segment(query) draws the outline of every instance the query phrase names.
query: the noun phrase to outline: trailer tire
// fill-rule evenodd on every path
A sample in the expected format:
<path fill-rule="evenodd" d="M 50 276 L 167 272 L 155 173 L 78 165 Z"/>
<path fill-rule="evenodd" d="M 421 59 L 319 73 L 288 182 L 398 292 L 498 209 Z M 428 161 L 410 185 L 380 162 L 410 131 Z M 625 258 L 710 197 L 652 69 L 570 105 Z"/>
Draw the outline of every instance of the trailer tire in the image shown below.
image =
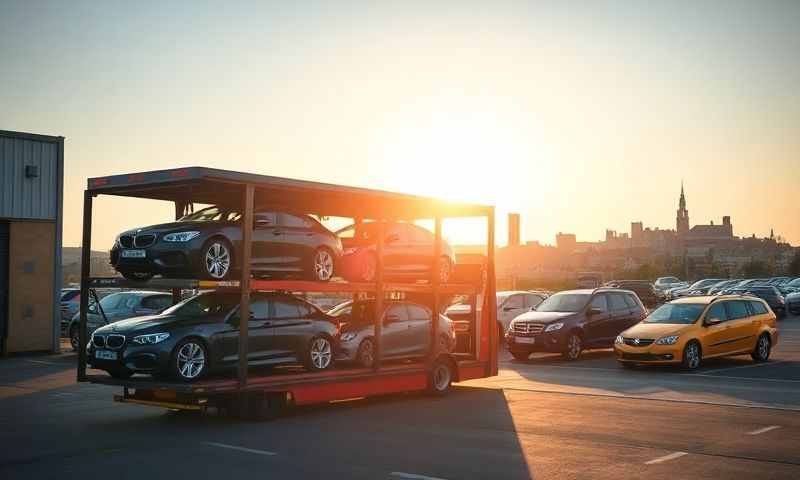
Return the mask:
<path fill-rule="evenodd" d="M 434 396 L 444 396 L 449 393 L 454 376 L 454 369 L 452 361 L 445 356 L 441 356 L 436 359 L 428 373 L 428 382 L 427 393 Z"/>

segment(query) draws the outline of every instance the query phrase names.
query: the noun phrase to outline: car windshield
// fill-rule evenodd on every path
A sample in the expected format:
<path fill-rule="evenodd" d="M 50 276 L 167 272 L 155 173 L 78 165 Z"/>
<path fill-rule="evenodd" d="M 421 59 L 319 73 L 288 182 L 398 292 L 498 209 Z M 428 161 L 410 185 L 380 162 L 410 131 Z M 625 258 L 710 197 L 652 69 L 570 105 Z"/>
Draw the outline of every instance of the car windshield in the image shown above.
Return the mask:
<path fill-rule="evenodd" d="M 239 212 L 214 206 L 212 206 L 184 216 L 177 221 L 182 222 L 203 222 L 226 221 L 237 221 L 242 216 Z"/>
<path fill-rule="evenodd" d="M 784 285 L 784 286 L 795 287 L 800 287 L 800 278 L 795 278 L 795 279 L 785 284 Z"/>
<path fill-rule="evenodd" d="M 120 292 L 109 295 L 105 297 L 100 300 L 100 305 L 104 312 L 112 311 L 115 310 L 123 304 L 128 296 L 129 295 L 125 293 Z"/>
<path fill-rule="evenodd" d="M 692 324 L 698 319 L 705 307 L 705 304 L 673 303 L 663 305 L 655 310 L 645 319 L 643 323 L 685 324 Z"/>
<path fill-rule="evenodd" d="M 346 315 L 350 314 L 352 306 L 352 302 L 348 301 L 340 304 L 334 307 L 328 311 L 328 315 L 335 316 Z"/>
<path fill-rule="evenodd" d="M 587 293 L 558 293 L 546 299 L 536 307 L 536 311 L 541 312 L 577 312 L 583 309 L 586 305 L 591 295 Z"/>
<path fill-rule="evenodd" d="M 182 301 L 175 305 L 166 309 L 161 313 L 164 315 L 174 315 L 186 317 L 199 317 L 221 313 L 227 313 L 240 303 L 240 296 L 236 294 L 200 294 Z"/>

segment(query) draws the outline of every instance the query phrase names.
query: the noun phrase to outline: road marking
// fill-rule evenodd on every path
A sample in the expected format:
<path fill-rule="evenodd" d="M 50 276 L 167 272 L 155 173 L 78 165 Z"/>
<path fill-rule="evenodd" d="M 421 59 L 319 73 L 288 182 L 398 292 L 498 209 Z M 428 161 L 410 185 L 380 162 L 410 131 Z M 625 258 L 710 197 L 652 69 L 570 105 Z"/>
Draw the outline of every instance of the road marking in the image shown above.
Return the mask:
<path fill-rule="evenodd" d="M 785 361 L 776 361 L 765 363 L 760 363 L 744 365 L 708 370 L 703 373 L 707 374 L 711 374 L 721 372 L 741 369 L 752 368 L 767 366 L 772 366 L 783 363 L 788 362 L 784 360 Z"/>
<path fill-rule="evenodd" d="M 645 465 L 649 465 L 656 464 L 672 460 L 689 454 L 686 452 L 676 452 L 645 462 Z"/>
<path fill-rule="evenodd" d="M 58 365 L 55 363 L 46 361 L 27 359 L 24 360 L 31 363 L 46 365 Z"/>
<path fill-rule="evenodd" d="M 747 435 L 758 435 L 764 433 L 781 428 L 780 426 L 774 425 L 770 426 L 759 429 L 749 432 L 747 432 Z"/>
<path fill-rule="evenodd" d="M 231 445 L 213 442 L 205 442 L 206 445 L 211 446 L 245 452 L 269 456 L 273 456 L 278 454 L 275 452 L 267 451 L 248 448 Z"/>
<path fill-rule="evenodd" d="M 446 480 L 439 477 L 434 477 L 422 475 L 406 473 L 402 472 L 391 472 L 390 476 L 407 479 L 418 480 Z"/>

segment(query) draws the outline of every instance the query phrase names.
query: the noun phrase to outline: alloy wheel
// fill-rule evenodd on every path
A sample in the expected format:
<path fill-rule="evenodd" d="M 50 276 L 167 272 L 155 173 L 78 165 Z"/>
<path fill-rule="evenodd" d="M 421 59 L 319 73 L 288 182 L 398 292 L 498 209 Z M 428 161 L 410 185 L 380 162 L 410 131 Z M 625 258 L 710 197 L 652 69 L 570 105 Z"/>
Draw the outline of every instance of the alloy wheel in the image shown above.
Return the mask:
<path fill-rule="evenodd" d="M 450 385 L 451 379 L 451 375 L 450 368 L 445 364 L 440 362 L 436 366 L 433 373 L 433 385 L 436 391 L 441 392 L 446 391 Z"/>
<path fill-rule="evenodd" d="M 372 366 L 374 362 L 374 346 L 372 340 L 366 339 L 362 344 L 360 348 L 359 362 L 362 366 L 367 367 Z"/>
<path fill-rule="evenodd" d="M 230 268 L 231 260 L 230 252 L 226 246 L 220 242 L 215 242 L 210 245 L 206 252 L 205 259 L 205 267 L 207 272 L 212 278 L 219 279 L 223 279 L 227 274 Z"/>
<path fill-rule="evenodd" d="M 762 335 L 759 339 L 758 344 L 758 355 L 760 360 L 765 360 L 769 357 L 770 349 L 770 343 L 768 338 L 766 335 Z"/>
<path fill-rule="evenodd" d="M 332 356 L 332 350 L 330 342 L 326 339 L 318 336 L 312 343 L 310 351 L 310 358 L 313 366 L 317 369 L 322 370 L 326 368 L 330 365 Z"/>
<path fill-rule="evenodd" d="M 322 281 L 328 281 L 333 275 L 334 264 L 332 255 L 326 249 L 321 249 L 316 252 L 314 264 L 316 279 Z"/>
<path fill-rule="evenodd" d="M 186 379 L 193 379 L 198 377 L 203 370 L 205 365 L 205 355 L 202 347 L 196 343 L 192 342 L 188 342 L 181 347 L 177 355 L 177 366 L 179 375 Z"/>
<path fill-rule="evenodd" d="M 700 361 L 700 354 L 699 349 L 696 343 L 690 343 L 686 348 L 686 364 L 689 369 L 695 369 L 699 367 Z"/>
<path fill-rule="evenodd" d="M 73 350 L 76 351 L 79 349 L 79 332 L 78 328 L 72 328 L 70 334 L 70 343 Z"/>
<path fill-rule="evenodd" d="M 568 345 L 567 352 L 570 359 L 574 360 L 578 358 L 582 349 L 580 336 L 574 334 L 569 337 L 568 341 Z"/>

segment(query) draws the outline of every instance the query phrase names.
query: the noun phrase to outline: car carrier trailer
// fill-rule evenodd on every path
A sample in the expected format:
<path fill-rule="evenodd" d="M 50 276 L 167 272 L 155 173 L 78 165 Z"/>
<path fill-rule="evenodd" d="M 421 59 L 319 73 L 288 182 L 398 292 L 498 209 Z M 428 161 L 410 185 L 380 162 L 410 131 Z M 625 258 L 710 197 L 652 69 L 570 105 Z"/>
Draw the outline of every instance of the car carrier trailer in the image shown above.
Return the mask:
<path fill-rule="evenodd" d="M 116 401 L 186 410 L 203 410 L 212 405 L 241 417 L 260 418 L 272 416 L 288 405 L 301 405 L 404 392 L 427 390 L 439 394 L 447 393 L 451 381 L 460 381 L 497 375 L 497 344 L 494 263 L 494 206 L 449 202 L 411 195 L 200 167 L 183 168 L 90 178 L 84 196 L 80 315 L 77 381 L 122 387 L 122 393 L 114 397 Z M 250 375 L 248 369 L 248 322 L 239 322 L 238 365 L 236 378 L 210 378 L 191 383 L 164 381 L 148 377 L 117 379 L 108 375 L 87 373 L 87 314 L 90 289 L 105 288 L 171 288 L 176 303 L 183 289 L 221 289 L 238 291 L 243 319 L 248 316 L 252 291 L 320 292 L 368 295 L 375 299 L 375 351 L 373 368 L 337 368 L 319 373 L 285 369 L 267 374 Z M 93 201 L 102 194 L 165 201 L 174 203 L 176 218 L 182 217 L 195 203 L 224 205 L 242 212 L 242 226 L 253 225 L 255 206 L 281 207 L 316 215 L 351 218 L 357 223 L 367 220 L 377 222 L 376 275 L 373 283 L 328 282 L 252 279 L 250 270 L 253 228 L 243 228 L 238 280 L 220 281 L 157 278 L 141 282 L 115 278 L 91 278 L 90 261 Z M 443 284 L 435 273 L 427 283 L 390 283 L 383 280 L 383 230 L 387 221 L 434 220 L 434 258 L 440 261 L 442 219 L 455 217 L 485 218 L 487 230 L 487 260 L 485 270 L 456 265 L 450 282 Z M 405 294 L 428 295 L 432 302 L 431 339 L 437 339 L 442 296 L 467 295 L 473 303 L 472 351 L 459 353 L 441 352 L 433 341 L 428 355 L 421 361 L 389 364 L 382 361 L 381 347 L 382 315 L 385 297 Z"/>

